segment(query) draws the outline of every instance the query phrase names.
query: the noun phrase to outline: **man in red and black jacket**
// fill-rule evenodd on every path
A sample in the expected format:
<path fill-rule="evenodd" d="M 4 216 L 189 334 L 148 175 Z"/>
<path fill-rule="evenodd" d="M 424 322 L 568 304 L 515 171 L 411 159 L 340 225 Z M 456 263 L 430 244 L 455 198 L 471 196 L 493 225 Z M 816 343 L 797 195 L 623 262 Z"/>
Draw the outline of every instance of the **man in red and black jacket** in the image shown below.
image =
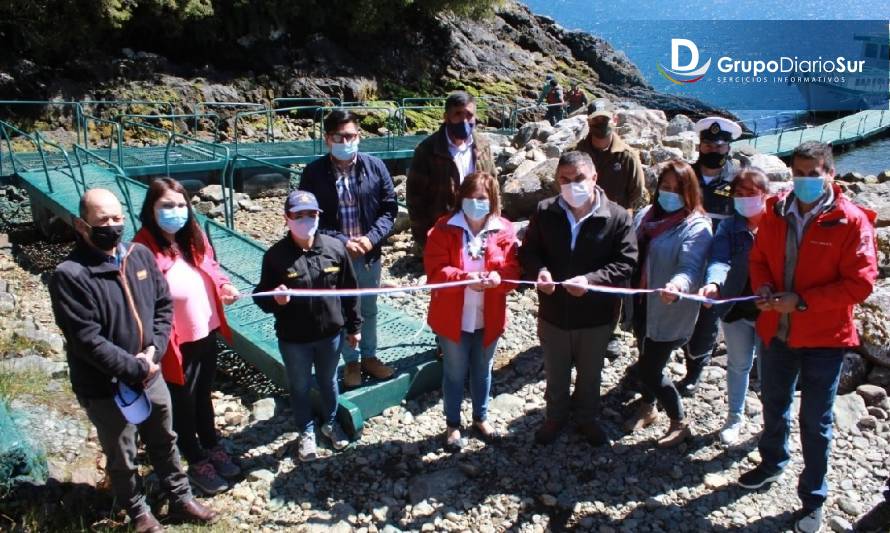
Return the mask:
<path fill-rule="evenodd" d="M 832 411 L 845 351 L 859 344 L 852 308 L 870 295 L 877 275 L 874 213 L 853 204 L 832 181 L 835 172 L 831 146 L 816 142 L 805 142 L 796 148 L 792 156 L 794 191 L 769 200 L 750 255 L 751 286 L 760 297 L 757 330 L 765 345 L 761 366 L 764 428 L 758 445 L 762 461 L 756 468 L 740 476 L 739 485 L 755 490 L 776 480 L 790 460 L 788 442 L 791 426 L 791 410 L 796 383 L 801 389 L 800 436 L 804 464 L 797 488 L 803 506 L 796 516 L 796 531 L 817 531 L 822 521 L 822 506 L 829 492 L 826 478 L 833 420 Z"/>

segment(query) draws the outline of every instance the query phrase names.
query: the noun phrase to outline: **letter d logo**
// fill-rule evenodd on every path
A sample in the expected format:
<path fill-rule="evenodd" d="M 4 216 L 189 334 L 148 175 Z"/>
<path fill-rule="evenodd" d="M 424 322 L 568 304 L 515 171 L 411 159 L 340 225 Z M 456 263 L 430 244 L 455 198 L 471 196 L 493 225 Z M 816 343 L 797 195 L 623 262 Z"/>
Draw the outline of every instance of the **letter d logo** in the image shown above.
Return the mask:
<path fill-rule="evenodd" d="M 671 68 L 669 69 L 659 64 L 657 66 L 660 74 L 673 83 L 679 85 L 693 83 L 702 79 L 710 67 L 711 59 L 708 59 L 703 66 L 698 67 L 700 56 L 697 45 L 692 40 L 680 38 L 671 38 Z M 680 51 L 682 47 L 688 50 L 690 55 L 689 62 L 685 65 L 680 65 Z"/>

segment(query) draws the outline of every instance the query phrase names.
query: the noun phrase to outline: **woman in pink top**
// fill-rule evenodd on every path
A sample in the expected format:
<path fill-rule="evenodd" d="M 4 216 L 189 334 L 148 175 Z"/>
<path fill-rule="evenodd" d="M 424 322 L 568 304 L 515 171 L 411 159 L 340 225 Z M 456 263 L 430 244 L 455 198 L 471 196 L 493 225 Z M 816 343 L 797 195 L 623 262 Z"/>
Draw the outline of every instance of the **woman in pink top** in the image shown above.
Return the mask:
<path fill-rule="evenodd" d="M 150 184 L 140 216 L 143 226 L 133 240 L 148 247 L 155 255 L 159 268 L 167 280 L 174 306 L 173 322 L 169 345 L 161 363 L 162 371 L 171 395 L 174 428 L 178 436 L 177 445 L 189 464 L 188 474 L 192 484 L 207 494 L 214 494 L 229 488 L 225 479 L 240 475 L 240 470 L 220 445 L 215 427 L 211 394 L 219 349 L 218 334 L 231 343 L 232 339 L 222 306 L 236 301 L 238 291 L 221 270 L 214 257 L 214 252 L 196 220 L 190 205 L 189 195 L 178 181 L 161 177 Z"/>

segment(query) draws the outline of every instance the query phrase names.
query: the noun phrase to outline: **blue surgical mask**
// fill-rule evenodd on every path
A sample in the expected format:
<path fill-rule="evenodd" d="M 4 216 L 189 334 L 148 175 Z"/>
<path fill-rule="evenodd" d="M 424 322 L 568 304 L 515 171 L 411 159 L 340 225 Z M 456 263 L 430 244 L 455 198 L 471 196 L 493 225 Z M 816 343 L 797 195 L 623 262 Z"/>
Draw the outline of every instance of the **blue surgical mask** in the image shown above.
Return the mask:
<path fill-rule="evenodd" d="M 156 214 L 156 221 L 161 230 L 167 233 L 174 234 L 184 227 L 188 220 L 188 216 L 189 212 L 188 207 L 176 207 L 174 208 L 165 208 L 157 209 Z"/>
<path fill-rule="evenodd" d="M 333 157 L 341 161 L 349 161 L 353 159 L 358 152 L 359 142 L 360 141 L 356 140 L 350 143 L 332 143 L 331 153 Z"/>
<path fill-rule="evenodd" d="M 658 203 L 665 212 L 672 213 L 684 207 L 685 203 L 683 199 L 679 194 L 659 189 L 658 194 Z"/>
<path fill-rule="evenodd" d="M 319 217 L 302 217 L 295 220 L 289 219 L 287 221 L 287 225 L 291 233 L 298 238 L 302 240 L 307 240 L 316 233 L 319 223 Z"/>
<path fill-rule="evenodd" d="M 462 201 L 462 211 L 467 218 L 478 221 L 484 219 L 490 212 L 490 201 L 486 199 L 464 198 Z"/>
<path fill-rule="evenodd" d="M 806 204 L 812 203 L 819 199 L 824 192 L 825 179 L 822 175 L 818 177 L 794 177 L 793 182 L 794 194 L 800 201 Z"/>

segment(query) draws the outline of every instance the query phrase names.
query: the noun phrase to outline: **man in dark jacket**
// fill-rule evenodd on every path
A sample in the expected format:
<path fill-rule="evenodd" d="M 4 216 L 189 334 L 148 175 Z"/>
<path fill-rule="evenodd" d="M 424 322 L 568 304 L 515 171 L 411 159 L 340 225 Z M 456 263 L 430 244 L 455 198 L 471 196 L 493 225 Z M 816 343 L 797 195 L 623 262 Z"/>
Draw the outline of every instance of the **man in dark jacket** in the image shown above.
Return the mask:
<path fill-rule="evenodd" d="M 357 116 L 350 111 L 337 109 L 331 112 L 324 120 L 325 140 L 331 153 L 314 161 L 303 170 L 299 189 L 314 193 L 322 211 L 319 224 L 319 232 L 334 237 L 343 242 L 352 262 L 360 288 L 378 288 L 381 280 L 381 248 L 384 240 L 391 232 L 398 208 L 392 178 L 384 163 L 379 158 L 358 152 L 360 137 Z M 345 366 L 343 379 L 344 387 L 352 388 L 360 386 L 363 372 L 377 379 L 389 379 L 393 374 L 393 369 L 376 358 L 377 342 L 377 295 L 361 296 L 360 306 L 363 323 L 359 350 L 346 346 L 343 352 Z"/>
<path fill-rule="evenodd" d="M 630 277 L 637 261 L 637 246 L 631 218 L 627 210 L 609 200 L 597 184 L 596 168 L 587 154 L 575 151 L 563 154 L 557 166 L 556 179 L 561 189 L 560 196 L 541 201 L 531 218 L 519 253 L 520 261 L 527 276 L 537 280 L 540 302 L 538 333 L 544 355 L 547 383 L 546 396 L 546 420 L 535 436 L 537 443 L 546 444 L 555 440 L 569 416 L 571 370 L 573 364 L 576 368 L 575 397 L 580 430 L 592 445 L 598 446 L 609 442 L 599 422 L 601 373 L 604 355 L 618 310 L 618 297 L 587 291 L 586 285 L 623 286 Z"/>
<path fill-rule="evenodd" d="M 477 171 L 483 171 L 495 176 L 497 172 L 488 142 L 475 131 L 476 119 L 476 100 L 466 92 L 459 91 L 449 95 L 445 102 L 444 123 L 440 128 L 417 146 L 408 172 L 406 188 L 407 204 L 413 238 L 420 247 L 425 245 L 427 233 L 439 217 L 455 209 L 456 191 L 465 177 Z"/>
<path fill-rule="evenodd" d="M 174 512 L 197 522 L 213 522 L 219 515 L 200 504 L 193 497 L 176 448 L 169 392 L 160 374 L 158 362 L 166 351 L 170 333 L 173 308 L 166 282 L 149 250 L 140 244 L 120 243 L 124 220 L 120 203 L 109 190 L 92 188 L 82 196 L 79 217 L 74 223 L 78 238 L 77 245 L 66 260 L 59 265 L 52 278 L 50 288 L 55 318 L 67 341 L 67 354 L 73 391 L 94 425 L 107 460 L 107 470 L 116 500 L 125 507 L 136 531 L 155 532 L 164 530 L 152 513 L 141 490 L 141 479 L 134 464 L 137 430 L 147 450 L 162 486 L 171 494 Z M 122 384 L 138 393 L 142 392 L 150 405 L 149 415 L 136 425 L 128 421 L 115 399 Z"/>

